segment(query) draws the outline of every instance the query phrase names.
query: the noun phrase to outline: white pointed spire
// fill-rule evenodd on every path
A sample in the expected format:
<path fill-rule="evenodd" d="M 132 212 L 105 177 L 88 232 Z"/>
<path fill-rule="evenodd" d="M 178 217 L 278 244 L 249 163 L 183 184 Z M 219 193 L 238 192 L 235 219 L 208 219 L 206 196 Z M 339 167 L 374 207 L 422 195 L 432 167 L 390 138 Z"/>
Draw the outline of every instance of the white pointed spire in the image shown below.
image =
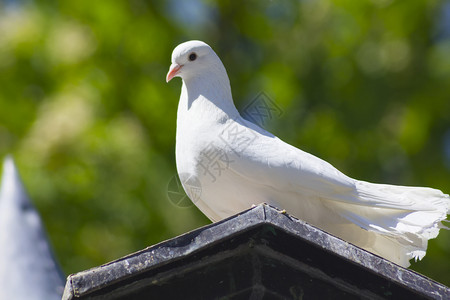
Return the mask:
<path fill-rule="evenodd" d="M 44 300 L 61 299 L 65 281 L 64 276 L 55 260 L 39 215 L 29 199 L 11 156 L 4 158 L 2 179 L 0 187 L 0 299 L 29 299 Z"/>

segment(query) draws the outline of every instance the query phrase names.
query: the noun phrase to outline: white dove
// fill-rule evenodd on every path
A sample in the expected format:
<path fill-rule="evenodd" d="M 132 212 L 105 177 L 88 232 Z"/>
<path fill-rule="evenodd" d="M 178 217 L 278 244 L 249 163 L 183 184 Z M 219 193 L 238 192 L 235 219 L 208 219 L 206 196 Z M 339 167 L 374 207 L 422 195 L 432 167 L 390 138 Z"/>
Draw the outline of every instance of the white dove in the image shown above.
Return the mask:
<path fill-rule="evenodd" d="M 176 146 L 176 163 L 178 173 L 186 193 L 199 209 L 213 221 L 221 220 L 263 202 L 284 209 L 291 214 L 338 237 L 405 267 L 410 266 L 409 259 L 422 259 L 426 252 L 428 240 L 437 236 L 440 228 L 446 228 L 441 223 L 450 211 L 450 197 L 437 189 L 376 184 L 355 180 L 345 175 L 328 163 L 286 143 L 267 131 L 241 117 L 233 102 L 228 76 L 222 62 L 210 46 L 200 41 L 188 41 L 177 46 L 172 53 L 172 63 L 166 78 L 167 83 L 174 77 L 182 77 L 182 86 L 177 115 Z"/>

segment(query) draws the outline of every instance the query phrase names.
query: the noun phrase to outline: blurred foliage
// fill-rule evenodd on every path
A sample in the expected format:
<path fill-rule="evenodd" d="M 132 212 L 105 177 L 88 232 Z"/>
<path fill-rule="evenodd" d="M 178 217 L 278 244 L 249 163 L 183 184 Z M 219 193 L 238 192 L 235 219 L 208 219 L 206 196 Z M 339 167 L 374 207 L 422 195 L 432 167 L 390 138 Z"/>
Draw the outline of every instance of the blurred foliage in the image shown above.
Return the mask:
<path fill-rule="evenodd" d="M 443 1 L 414 0 L 406 1 L 383 0 L 267 1 L 166 1 L 38 1 L 31 1 L 0 1 L 0 157 L 13 152 L 27 188 L 41 214 L 62 267 L 67 274 L 90 268 L 209 223 L 194 206 L 185 209 L 174 205 L 167 199 L 167 185 L 176 172 L 174 155 L 176 112 L 180 88 L 179 78 L 166 85 L 164 78 L 170 64 L 171 52 L 176 45 L 190 39 L 204 40 L 214 48 L 223 61 L 229 73 L 236 105 L 241 108 L 263 90 L 283 111 L 281 117 L 273 119 L 267 127 L 282 139 L 328 161 L 350 176 L 368 181 L 407 185 L 431 186 L 450 193 L 450 3 Z M 412 268 L 440 282 L 450 285 L 450 232 L 443 230 L 438 238 L 430 242 L 427 256 Z"/>

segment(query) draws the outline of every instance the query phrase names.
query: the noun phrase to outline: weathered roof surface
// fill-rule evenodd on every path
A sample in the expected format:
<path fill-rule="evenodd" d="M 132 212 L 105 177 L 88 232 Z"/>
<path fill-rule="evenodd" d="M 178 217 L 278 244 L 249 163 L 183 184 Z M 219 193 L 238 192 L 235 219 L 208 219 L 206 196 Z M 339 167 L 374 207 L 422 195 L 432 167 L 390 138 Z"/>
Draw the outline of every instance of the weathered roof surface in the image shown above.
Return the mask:
<path fill-rule="evenodd" d="M 0 299 L 10 299 L 45 300 L 60 299 L 64 289 L 65 277 L 54 257 L 38 212 L 31 203 L 20 178 L 12 157 L 8 157 L 4 160 L 2 180 L 0 188 Z"/>
<path fill-rule="evenodd" d="M 98 267 L 68 276 L 63 299 L 268 299 L 450 299 L 450 290 L 443 285 L 410 270 L 405 269 L 337 238 L 265 204 L 261 204 L 230 218 L 201 228 Z"/>

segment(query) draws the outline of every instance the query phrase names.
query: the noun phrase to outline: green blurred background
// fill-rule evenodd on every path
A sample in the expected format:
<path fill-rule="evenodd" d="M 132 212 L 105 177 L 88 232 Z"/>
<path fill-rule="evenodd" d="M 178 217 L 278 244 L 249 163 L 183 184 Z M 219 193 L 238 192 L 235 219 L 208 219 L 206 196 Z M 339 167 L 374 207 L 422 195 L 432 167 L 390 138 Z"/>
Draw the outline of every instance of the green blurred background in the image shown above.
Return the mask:
<path fill-rule="evenodd" d="M 176 113 L 181 84 L 178 78 L 166 85 L 165 80 L 173 48 L 181 42 L 199 38 L 211 45 L 222 59 L 228 71 L 236 105 L 241 108 L 261 92 L 266 93 L 283 111 L 282 115 L 271 120 L 266 127 L 285 141 L 328 161 L 351 177 L 374 182 L 434 187 L 450 193 L 450 2 L 422 0 L 322 1 L 180 1 L 92 1 L 0 1 L 0 155 L 13 154 L 30 195 L 41 214 L 57 256 L 66 275 L 96 266 L 209 223 L 193 205 L 187 208 L 174 205 L 167 197 L 168 184 L 176 173 L 174 152 Z M 428 253 L 422 262 L 413 263 L 412 269 L 450 286 L 450 232 L 442 230 L 438 238 L 430 242 Z"/>

